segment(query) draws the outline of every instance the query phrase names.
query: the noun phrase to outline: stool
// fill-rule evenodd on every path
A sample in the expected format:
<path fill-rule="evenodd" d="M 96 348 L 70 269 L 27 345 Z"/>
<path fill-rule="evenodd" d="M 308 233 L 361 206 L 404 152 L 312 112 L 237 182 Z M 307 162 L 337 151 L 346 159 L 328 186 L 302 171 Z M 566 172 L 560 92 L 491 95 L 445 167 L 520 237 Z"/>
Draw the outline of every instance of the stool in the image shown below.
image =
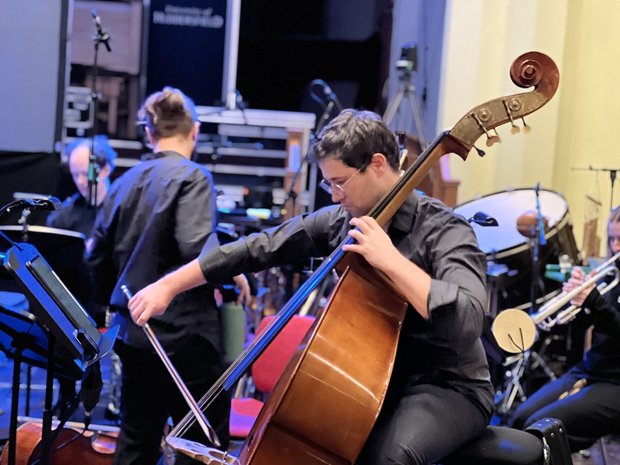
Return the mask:
<path fill-rule="evenodd" d="M 479 438 L 467 444 L 440 461 L 440 465 L 547 465 L 548 457 L 543 441 L 533 434 L 523 431 L 505 427 L 489 426 Z"/>

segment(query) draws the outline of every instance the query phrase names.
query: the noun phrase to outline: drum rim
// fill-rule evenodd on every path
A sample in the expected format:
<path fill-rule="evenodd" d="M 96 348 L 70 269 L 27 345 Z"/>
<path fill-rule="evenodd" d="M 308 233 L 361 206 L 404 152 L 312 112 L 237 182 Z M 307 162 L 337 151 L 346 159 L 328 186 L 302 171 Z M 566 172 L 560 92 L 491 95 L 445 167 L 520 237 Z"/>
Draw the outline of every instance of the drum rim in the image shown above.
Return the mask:
<path fill-rule="evenodd" d="M 484 253 L 488 257 L 493 257 L 497 260 L 525 251 L 529 250 L 530 246 L 528 240 L 524 236 L 525 242 L 502 250 L 495 253 Z M 570 212 L 567 210 L 564 215 L 545 236 L 545 240 L 553 239 L 563 228 L 567 226 L 567 222 L 572 228 L 572 223 L 570 220 Z"/>
<path fill-rule="evenodd" d="M 545 233 L 545 239 L 551 239 L 557 235 L 568 223 L 572 228 L 572 221 L 570 221 L 570 211 L 568 207 L 568 202 L 562 193 L 546 188 L 540 188 L 540 190 L 558 195 L 566 204 L 567 209 L 554 225 L 547 235 Z M 529 250 L 529 241 L 524 236 L 524 241 L 520 243 L 507 248 L 504 248 L 496 252 L 485 252 L 487 258 L 492 257 L 497 260 Z M 495 195 L 520 191 L 535 191 L 535 188 L 522 187 L 512 189 L 493 192 L 462 203 L 453 207 L 453 212 L 461 216 L 457 209 L 470 203 Z"/>
<path fill-rule="evenodd" d="M 534 191 L 537 189 L 533 188 L 523 187 L 518 187 L 520 188 L 515 188 L 503 190 L 492 192 L 456 205 L 453 209 L 457 209 L 458 208 L 474 201 L 479 200 L 486 197 L 503 193 L 508 193 L 518 191 Z M 548 192 L 553 193 L 559 196 L 565 201 L 567 200 L 562 193 L 548 188 L 541 187 L 538 191 L 544 191 Z"/>

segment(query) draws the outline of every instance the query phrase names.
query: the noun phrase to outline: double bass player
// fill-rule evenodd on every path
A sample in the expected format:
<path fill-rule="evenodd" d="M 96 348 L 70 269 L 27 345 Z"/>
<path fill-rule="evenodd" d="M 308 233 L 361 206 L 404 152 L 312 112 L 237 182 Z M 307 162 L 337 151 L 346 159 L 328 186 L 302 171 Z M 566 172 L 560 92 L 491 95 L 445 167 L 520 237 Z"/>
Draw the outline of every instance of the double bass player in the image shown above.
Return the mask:
<path fill-rule="evenodd" d="M 414 192 L 397 211 L 386 231 L 367 213 L 399 180 L 399 151 L 396 139 L 377 114 L 367 111 L 345 110 L 320 132 L 312 148 L 312 154 L 322 172 L 322 186 L 338 204 L 323 208 L 313 213 L 296 217 L 281 225 L 217 248 L 204 248 L 198 258 L 140 290 L 129 302 L 132 319 L 142 325 L 154 316 L 163 314 L 176 294 L 209 282 L 216 284 L 229 277 L 311 257 L 328 255 L 348 234 L 357 241 L 343 247 L 344 251 L 361 255 L 373 267 L 384 274 L 409 304 L 401 332 L 395 363 L 386 398 L 376 423 L 358 459 L 357 464 L 432 464 L 483 432 L 491 415 L 493 393 L 486 359 L 480 338 L 486 306 L 485 280 L 486 270 L 485 256 L 478 248 L 475 236 L 469 224 L 440 202 Z"/>

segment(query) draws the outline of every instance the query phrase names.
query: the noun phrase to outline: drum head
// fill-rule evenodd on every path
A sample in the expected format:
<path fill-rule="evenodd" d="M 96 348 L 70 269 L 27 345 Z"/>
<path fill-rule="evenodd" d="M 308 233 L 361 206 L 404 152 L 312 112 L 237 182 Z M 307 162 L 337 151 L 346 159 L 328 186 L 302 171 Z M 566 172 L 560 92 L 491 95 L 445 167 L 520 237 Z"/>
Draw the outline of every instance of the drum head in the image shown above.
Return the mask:
<path fill-rule="evenodd" d="M 499 259 L 514 252 L 515 248 L 527 248 L 527 240 L 517 229 L 517 220 L 523 213 L 536 209 L 536 198 L 535 191 L 531 189 L 519 189 L 511 191 L 494 193 L 465 203 L 454 208 L 454 212 L 468 219 L 480 210 L 496 219 L 498 223 L 498 227 L 479 227 L 474 224 L 474 228 L 480 249 L 489 256 Z M 549 190 L 540 189 L 539 193 L 541 214 L 548 219 L 549 237 L 568 212 L 567 203 L 561 195 Z"/>
<path fill-rule="evenodd" d="M 536 193 L 534 189 L 514 189 L 516 190 L 494 193 L 465 203 L 454 208 L 454 212 L 468 219 L 480 211 L 496 219 L 498 227 L 484 227 L 472 224 L 480 248 L 486 255 L 491 267 L 500 263 L 507 271 L 505 276 L 500 281 L 493 273 L 489 273 L 489 284 L 497 283 L 497 297 L 494 301 L 498 308 L 491 309 L 493 315 L 504 308 L 526 308 L 530 306 L 532 284 L 532 254 L 534 242 L 520 233 L 517 227 L 517 221 L 525 212 L 536 211 Z M 546 244 L 539 247 L 538 262 L 540 277 L 544 276 L 546 264 L 558 264 L 560 255 L 567 254 L 575 264 L 581 262 L 575 242 L 568 212 L 568 206 L 563 196 L 551 190 L 539 189 L 539 202 L 542 215 L 548 221 L 548 229 L 545 234 Z M 561 283 L 550 279 L 544 279 L 536 285 L 536 298 L 544 300 L 545 296 L 556 291 L 561 287 Z"/>

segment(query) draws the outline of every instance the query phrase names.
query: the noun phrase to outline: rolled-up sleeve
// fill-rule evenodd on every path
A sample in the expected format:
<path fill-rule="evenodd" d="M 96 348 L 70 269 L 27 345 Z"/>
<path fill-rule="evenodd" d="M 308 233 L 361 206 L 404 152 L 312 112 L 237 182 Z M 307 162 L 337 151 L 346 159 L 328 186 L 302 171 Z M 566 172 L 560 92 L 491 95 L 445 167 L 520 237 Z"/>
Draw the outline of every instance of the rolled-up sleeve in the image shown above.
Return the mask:
<path fill-rule="evenodd" d="M 336 247 L 344 218 L 337 207 L 320 210 L 314 213 L 297 217 L 287 221 L 282 224 L 248 236 L 220 247 L 203 247 L 199 257 L 199 263 L 204 276 L 207 281 L 218 284 L 223 282 L 236 274 L 259 271 L 272 266 L 287 264 L 303 264 L 311 257 L 318 257 L 327 255 Z"/>
<path fill-rule="evenodd" d="M 431 275 L 432 279 L 428 302 L 429 313 L 431 321 L 442 316 L 442 330 L 446 331 L 446 335 L 466 343 L 479 337 L 482 331 L 486 308 L 486 260 L 484 254 L 479 250 L 475 236 L 470 226 L 459 219 L 455 218 L 433 231 L 430 249 L 432 268 Z"/>

